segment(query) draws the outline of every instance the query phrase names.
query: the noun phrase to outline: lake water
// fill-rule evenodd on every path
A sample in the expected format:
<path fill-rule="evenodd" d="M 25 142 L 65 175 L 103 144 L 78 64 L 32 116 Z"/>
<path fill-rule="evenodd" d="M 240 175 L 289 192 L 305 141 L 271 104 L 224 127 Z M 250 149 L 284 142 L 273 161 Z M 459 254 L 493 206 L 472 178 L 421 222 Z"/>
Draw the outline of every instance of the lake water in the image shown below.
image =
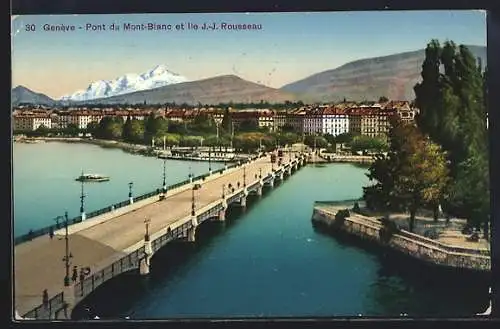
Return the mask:
<path fill-rule="evenodd" d="M 272 190 L 266 190 L 262 198 L 253 197 L 246 211 L 230 207 L 226 223 L 203 223 L 197 231 L 197 243 L 171 243 L 158 252 L 152 259 L 151 275 L 143 277 L 135 273 L 128 273 L 108 282 L 79 304 L 73 313 L 74 318 L 88 317 L 87 307 L 102 318 L 123 318 L 128 315 L 133 319 L 196 318 L 356 316 L 360 314 L 371 316 L 396 316 L 406 312 L 410 317 L 425 316 L 442 317 L 467 316 L 484 311 L 488 303 L 488 282 L 480 275 L 432 268 L 391 253 L 387 253 L 375 246 L 332 236 L 315 229 L 311 223 L 313 201 L 353 199 L 361 196 L 363 185 L 367 184 L 366 170 L 346 163 L 305 167 Z M 144 193 L 161 186 L 163 164 L 161 160 L 83 144 L 46 143 L 34 145 L 18 144 L 14 145 L 14 177 L 15 225 L 17 233 L 41 225 L 50 224 L 51 219 L 67 209 L 72 217 L 78 215 L 80 186 L 74 179 L 82 169 L 112 176 L 110 183 L 88 185 L 88 209 L 93 210 L 127 198 L 129 181 L 134 181 L 134 193 Z M 191 165 L 196 175 L 208 171 L 208 163 L 167 161 L 167 183 L 174 183 L 185 179 Z"/>

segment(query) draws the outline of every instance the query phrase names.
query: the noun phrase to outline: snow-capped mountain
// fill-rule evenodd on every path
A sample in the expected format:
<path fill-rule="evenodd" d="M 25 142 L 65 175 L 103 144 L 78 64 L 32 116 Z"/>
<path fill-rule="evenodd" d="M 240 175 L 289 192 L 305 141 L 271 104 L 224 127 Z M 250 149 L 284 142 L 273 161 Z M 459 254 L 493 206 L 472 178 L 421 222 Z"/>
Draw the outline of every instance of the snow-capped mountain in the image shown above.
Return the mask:
<path fill-rule="evenodd" d="M 109 97 L 138 91 L 147 90 L 188 81 L 188 79 L 176 73 L 170 71 L 163 65 L 158 65 L 151 70 L 140 74 L 126 74 L 114 80 L 101 80 L 93 82 L 88 86 L 86 90 L 81 90 L 69 95 L 62 96 L 59 100 L 66 101 L 83 101 Z"/>

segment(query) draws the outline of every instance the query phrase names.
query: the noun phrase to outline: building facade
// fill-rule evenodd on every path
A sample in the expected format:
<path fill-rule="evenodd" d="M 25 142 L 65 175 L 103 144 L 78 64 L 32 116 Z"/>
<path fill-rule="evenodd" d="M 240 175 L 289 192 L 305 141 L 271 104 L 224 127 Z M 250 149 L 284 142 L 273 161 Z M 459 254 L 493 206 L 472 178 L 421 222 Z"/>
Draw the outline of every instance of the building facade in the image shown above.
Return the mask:
<path fill-rule="evenodd" d="M 330 107 L 323 110 L 321 121 L 321 132 L 324 134 L 329 134 L 335 136 L 349 132 L 349 116 L 346 110 L 334 107 Z"/>

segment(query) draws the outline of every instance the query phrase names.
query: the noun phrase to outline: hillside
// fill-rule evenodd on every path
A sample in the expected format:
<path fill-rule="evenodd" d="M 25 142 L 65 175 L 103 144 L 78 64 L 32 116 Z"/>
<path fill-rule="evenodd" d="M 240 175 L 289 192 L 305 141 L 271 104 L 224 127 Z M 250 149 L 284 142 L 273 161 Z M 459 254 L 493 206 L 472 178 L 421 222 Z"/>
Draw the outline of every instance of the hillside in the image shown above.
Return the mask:
<path fill-rule="evenodd" d="M 337 68 L 315 74 L 306 78 L 281 87 L 282 91 L 299 94 L 304 102 L 339 101 L 346 99 L 355 101 L 370 100 L 376 100 L 381 96 L 385 96 L 390 99 L 407 100 L 414 99 L 413 87 L 420 79 L 421 66 L 425 57 L 424 49 L 416 51 L 402 53 L 386 56 L 359 60 L 351 62 Z M 481 58 L 485 67 L 486 59 L 486 47 L 478 46 L 468 46 L 474 55 Z"/>
<path fill-rule="evenodd" d="M 199 103 L 204 104 L 215 104 L 232 102 L 237 103 L 245 103 L 265 101 L 272 103 L 276 103 L 283 102 L 287 100 L 293 101 L 296 97 L 289 93 L 244 80 L 234 75 L 226 75 L 202 80 L 180 83 L 163 87 L 106 98 L 97 99 L 85 103 L 90 104 L 96 104 L 100 103 L 104 104 L 123 103 L 132 104 L 147 103 L 156 104 L 165 102 L 180 104 L 184 103 L 195 105 Z"/>
<path fill-rule="evenodd" d="M 29 104 L 46 105 L 53 105 L 57 102 L 46 95 L 41 93 L 37 93 L 23 86 L 18 86 L 13 88 L 11 92 L 11 102 L 12 106 L 16 106 L 23 103 Z"/>

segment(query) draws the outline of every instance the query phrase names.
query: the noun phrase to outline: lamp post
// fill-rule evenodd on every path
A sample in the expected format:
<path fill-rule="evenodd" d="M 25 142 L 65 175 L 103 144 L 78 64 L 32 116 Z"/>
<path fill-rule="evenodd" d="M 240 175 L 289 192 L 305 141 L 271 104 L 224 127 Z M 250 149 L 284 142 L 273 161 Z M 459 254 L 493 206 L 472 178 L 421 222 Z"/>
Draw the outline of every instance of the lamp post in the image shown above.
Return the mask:
<path fill-rule="evenodd" d="M 133 198 L 132 197 L 132 194 L 133 182 L 129 182 L 128 184 L 129 188 L 129 199 Z"/>
<path fill-rule="evenodd" d="M 163 159 L 163 193 L 166 193 L 167 192 L 166 181 L 166 159 Z"/>
<path fill-rule="evenodd" d="M 81 189 L 80 204 L 80 209 L 81 219 L 82 221 L 85 220 L 84 202 L 84 200 L 86 196 L 84 193 L 84 183 L 82 179 L 81 185 Z M 83 173 L 82 171 L 82 175 L 83 177 Z"/>
<path fill-rule="evenodd" d="M 225 196 L 225 184 L 223 184 L 222 187 L 222 197 L 224 200 Z"/>
<path fill-rule="evenodd" d="M 71 264 L 70 259 L 74 257 L 73 256 L 69 250 L 69 244 L 68 223 L 69 225 L 68 215 L 67 211 L 66 210 L 64 218 L 65 218 L 65 256 L 63 257 L 63 261 L 65 264 L 65 269 L 64 286 L 70 286 L 70 275 L 69 273 Z"/>
<path fill-rule="evenodd" d="M 243 186 L 246 187 L 246 168 L 244 165 L 243 170 Z"/>
<path fill-rule="evenodd" d="M 149 234 L 149 224 L 151 221 L 151 219 L 150 218 L 146 218 L 144 221 L 145 225 L 145 240 L 147 243 L 150 239 Z"/>
<path fill-rule="evenodd" d="M 211 167 L 211 150 L 209 145 L 209 173 L 210 173 L 212 172 Z"/>
<path fill-rule="evenodd" d="M 262 178 L 262 168 L 259 168 L 259 178 Z"/>
<path fill-rule="evenodd" d="M 191 216 L 195 216 L 195 192 L 196 188 L 195 185 L 192 189 L 191 207 Z"/>

